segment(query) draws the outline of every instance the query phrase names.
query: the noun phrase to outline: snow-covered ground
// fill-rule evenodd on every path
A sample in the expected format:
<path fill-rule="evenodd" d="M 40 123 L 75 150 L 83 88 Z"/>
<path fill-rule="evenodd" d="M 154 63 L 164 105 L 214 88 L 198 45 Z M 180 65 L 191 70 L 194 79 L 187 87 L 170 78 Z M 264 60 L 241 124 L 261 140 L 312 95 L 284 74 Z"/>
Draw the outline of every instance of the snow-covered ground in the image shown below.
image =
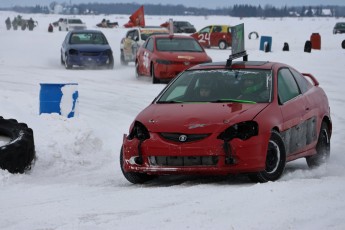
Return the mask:
<path fill-rule="evenodd" d="M 148 77 L 135 78 L 133 63 L 121 67 L 119 59 L 119 45 L 126 29 L 120 27 L 128 21 L 128 15 L 79 16 L 91 29 L 104 18 L 119 22 L 120 28 L 102 29 L 112 46 L 115 58 L 114 70 L 66 70 L 60 63 L 60 47 L 66 33 L 55 30 L 52 34 L 47 32 L 49 23 L 58 20 L 62 15 L 23 15 L 27 20 L 31 17 L 39 23 L 33 31 L 6 31 L 4 20 L 9 16 L 12 20 L 17 13 L 0 11 L 0 58 L 0 115 L 7 119 L 14 118 L 29 125 L 34 131 L 37 159 L 31 171 L 25 174 L 14 175 L 0 169 L 0 229 L 52 229 L 56 230 L 77 229 L 260 229 L 345 229 L 345 156 L 344 152 L 345 128 L 344 122 L 345 50 L 340 47 L 345 35 L 332 35 L 333 24 L 343 19 L 327 18 L 288 18 L 264 19 L 252 18 L 244 19 L 214 16 L 175 16 L 146 16 L 146 24 L 159 25 L 169 19 L 190 21 L 198 29 L 211 24 L 245 24 L 246 46 L 250 60 L 268 60 L 286 63 L 303 72 L 310 72 L 316 76 L 329 97 L 333 122 L 333 135 L 331 141 L 331 159 L 328 165 L 315 170 L 309 170 L 304 159 L 288 163 L 285 173 L 279 181 L 262 184 L 252 184 L 244 176 L 214 177 L 175 176 L 160 178 L 144 185 L 132 185 L 123 178 L 119 165 L 119 153 L 123 137 L 137 113 L 147 106 L 165 85 L 161 84 L 153 85 Z M 39 114 L 40 83 L 78 83 L 79 101 L 79 116 L 70 119 L 54 114 Z M 256 30 L 260 35 L 273 36 L 272 53 L 259 52 L 259 39 L 248 39 L 247 34 Z M 312 33 L 319 33 L 321 37 L 321 50 L 314 50 L 310 53 L 304 53 L 304 45 Z M 214 61 L 224 61 L 232 50 L 207 49 Z M 282 52 L 284 42 L 289 42 L 290 52 Z"/>

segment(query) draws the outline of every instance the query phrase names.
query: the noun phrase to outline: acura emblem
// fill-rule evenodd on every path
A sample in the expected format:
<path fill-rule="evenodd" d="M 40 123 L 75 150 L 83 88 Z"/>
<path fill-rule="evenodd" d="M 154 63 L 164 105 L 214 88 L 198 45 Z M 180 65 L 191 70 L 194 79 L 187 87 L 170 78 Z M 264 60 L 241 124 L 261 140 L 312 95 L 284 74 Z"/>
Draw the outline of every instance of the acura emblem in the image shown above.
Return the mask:
<path fill-rule="evenodd" d="M 180 135 L 179 138 L 180 143 L 181 142 L 185 142 L 187 140 L 187 136 L 185 135 Z"/>

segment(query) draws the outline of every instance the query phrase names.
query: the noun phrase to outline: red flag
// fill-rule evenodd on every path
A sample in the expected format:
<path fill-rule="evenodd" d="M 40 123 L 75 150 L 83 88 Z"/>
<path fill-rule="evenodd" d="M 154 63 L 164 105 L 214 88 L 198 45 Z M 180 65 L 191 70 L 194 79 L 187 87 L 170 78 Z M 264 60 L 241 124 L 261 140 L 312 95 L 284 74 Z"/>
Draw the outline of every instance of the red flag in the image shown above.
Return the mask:
<path fill-rule="evenodd" d="M 133 23 L 133 26 L 139 26 L 143 27 L 145 26 L 144 11 L 144 7 L 142 6 L 130 16 L 130 22 Z"/>

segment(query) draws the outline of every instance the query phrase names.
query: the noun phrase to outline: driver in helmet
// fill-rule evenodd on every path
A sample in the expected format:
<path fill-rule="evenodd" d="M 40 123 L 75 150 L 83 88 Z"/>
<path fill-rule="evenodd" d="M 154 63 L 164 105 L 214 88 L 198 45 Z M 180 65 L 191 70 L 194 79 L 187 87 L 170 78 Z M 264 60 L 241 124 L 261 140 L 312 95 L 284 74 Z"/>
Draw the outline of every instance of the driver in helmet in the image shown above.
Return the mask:
<path fill-rule="evenodd" d="M 261 80 L 254 77 L 246 77 L 243 81 L 241 86 L 241 90 L 240 94 L 237 98 L 237 99 L 246 100 L 250 100 L 255 101 L 258 99 L 259 93 L 259 92 L 262 88 L 264 84 L 264 83 L 258 80 Z"/>

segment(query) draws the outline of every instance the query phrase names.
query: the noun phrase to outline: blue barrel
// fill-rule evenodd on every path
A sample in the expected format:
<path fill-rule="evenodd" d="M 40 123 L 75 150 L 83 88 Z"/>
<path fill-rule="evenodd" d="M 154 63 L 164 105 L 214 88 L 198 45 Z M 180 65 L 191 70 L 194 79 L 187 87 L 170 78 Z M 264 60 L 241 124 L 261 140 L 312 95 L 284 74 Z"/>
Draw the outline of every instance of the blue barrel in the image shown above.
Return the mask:
<path fill-rule="evenodd" d="M 78 114 L 78 92 L 77 88 L 78 84 L 76 83 L 68 83 L 64 84 L 60 83 L 41 83 L 40 96 L 40 114 L 45 113 L 57 113 L 66 117 L 70 118 L 75 116 L 75 114 Z"/>
<path fill-rule="evenodd" d="M 272 37 L 270 36 L 261 36 L 260 45 L 260 50 L 267 52 L 271 52 L 272 44 Z"/>

